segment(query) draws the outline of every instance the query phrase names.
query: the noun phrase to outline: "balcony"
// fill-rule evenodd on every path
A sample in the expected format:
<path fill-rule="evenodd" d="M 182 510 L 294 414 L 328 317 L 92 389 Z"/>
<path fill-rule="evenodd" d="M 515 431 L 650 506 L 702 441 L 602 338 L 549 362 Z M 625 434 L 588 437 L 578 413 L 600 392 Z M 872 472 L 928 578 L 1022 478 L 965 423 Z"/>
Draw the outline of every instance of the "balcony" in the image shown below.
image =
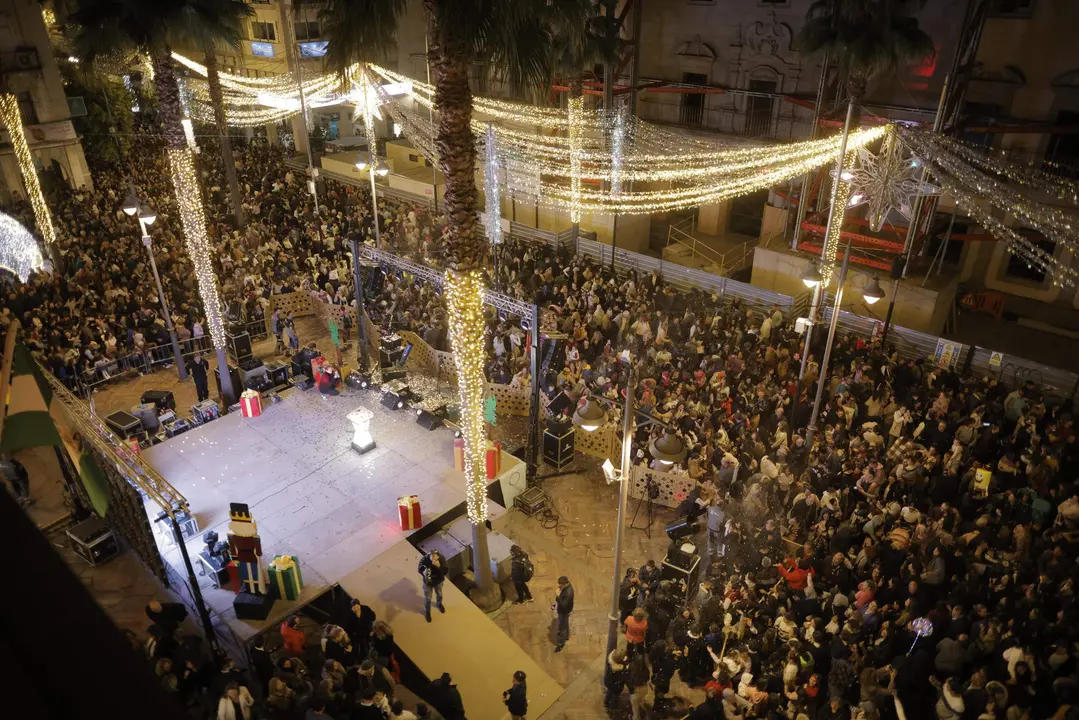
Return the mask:
<path fill-rule="evenodd" d="M 757 104 L 749 111 L 726 107 L 710 107 L 689 98 L 705 99 L 703 95 L 664 95 L 662 100 L 647 92 L 642 92 L 639 97 L 638 109 L 641 118 L 654 123 L 681 127 L 689 130 L 784 142 L 801 140 L 809 137 L 812 120 L 811 113 L 779 100 L 774 100 L 768 104 Z"/>
<path fill-rule="evenodd" d="M 24 47 L 8 52 L 0 52 L 0 73 L 7 74 L 11 73 L 41 71 L 41 63 L 37 49 L 32 47 Z"/>

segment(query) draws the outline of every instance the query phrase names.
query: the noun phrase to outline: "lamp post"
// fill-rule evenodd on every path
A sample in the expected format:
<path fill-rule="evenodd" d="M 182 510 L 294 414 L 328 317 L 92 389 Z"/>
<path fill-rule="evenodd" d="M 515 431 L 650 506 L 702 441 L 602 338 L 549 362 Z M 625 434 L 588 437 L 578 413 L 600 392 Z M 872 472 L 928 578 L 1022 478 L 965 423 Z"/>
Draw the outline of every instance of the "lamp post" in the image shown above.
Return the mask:
<path fill-rule="evenodd" d="M 811 450 L 824 389 L 833 344 L 849 265 L 852 240 L 848 239 L 845 250 L 838 282 L 832 313 L 830 318 L 827 342 L 821 365 L 812 412 L 806 435 L 806 446 Z M 878 280 L 875 276 L 863 291 L 863 298 L 869 304 L 874 304 L 885 296 Z M 809 286 L 811 276 L 803 276 L 803 281 Z M 825 296 L 821 287 L 821 301 Z M 803 357 L 803 374 L 805 361 Z M 822 284 L 817 280 L 817 285 Z"/>
<path fill-rule="evenodd" d="M 156 221 L 157 215 L 148 205 L 139 202 L 133 183 L 129 182 L 129 192 L 124 202 L 123 211 L 129 216 L 137 216 L 140 226 L 142 243 L 146 247 L 165 323 L 169 334 L 179 378 L 182 382 L 187 379 L 187 373 L 177 336 L 156 265 L 149 228 Z"/>
<path fill-rule="evenodd" d="M 608 617 L 607 656 L 617 647 L 619 631 L 620 617 L 618 605 L 622 571 L 621 557 L 624 525 L 628 502 L 628 494 L 631 477 L 632 440 L 636 427 L 635 386 L 636 380 L 632 365 L 627 359 L 628 372 L 623 422 L 621 469 L 615 469 L 609 457 L 603 464 L 603 470 L 608 482 L 620 482 L 614 553 L 614 562 L 611 597 Z M 661 438 L 650 443 L 649 448 L 652 455 L 659 463 L 669 465 L 682 460 L 686 455 L 685 444 L 668 430 Z M 574 412 L 572 420 L 575 425 L 588 432 L 594 432 L 606 422 L 606 413 L 594 399 L 590 398 Z"/>
<path fill-rule="evenodd" d="M 376 162 L 377 155 L 376 142 L 373 133 L 369 133 L 368 142 L 368 159 L 364 159 L 362 154 L 358 154 L 356 165 L 357 169 L 361 171 L 368 170 L 370 179 L 372 209 L 376 243 L 376 247 L 381 248 L 377 197 L 376 174 L 380 177 L 385 177 L 390 172 L 388 167 L 381 158 Z"/>

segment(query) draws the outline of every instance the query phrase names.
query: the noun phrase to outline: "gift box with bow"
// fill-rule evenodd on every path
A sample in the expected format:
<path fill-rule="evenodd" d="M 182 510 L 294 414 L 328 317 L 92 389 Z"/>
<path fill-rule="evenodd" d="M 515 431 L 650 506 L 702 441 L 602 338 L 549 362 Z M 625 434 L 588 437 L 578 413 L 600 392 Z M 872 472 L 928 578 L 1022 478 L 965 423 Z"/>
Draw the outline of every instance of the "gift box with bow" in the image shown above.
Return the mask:
<path fill-rule="evenodd" d="M 257 417 L 261 415 L 262 409 L 261 395 L 256 391 L 248 389 L 241 394 L 240 401 L 241 414 L 245 417 Z"/>
<path fill-rule="evenodd" d="M 402 530 L 414 530 L 421 527 L 421 511 L 418 496 L 415 495 L 401 496 L 398 501 L 400 520 Z"/>
<path fill-rule="evenodd" d="M 303 587 L 302 576 L 297 556 L 277 555 L 269 565 L 268 570 L 270 595 L 278 599 L 283 599 L 293 601 L 297 600 Z"/>

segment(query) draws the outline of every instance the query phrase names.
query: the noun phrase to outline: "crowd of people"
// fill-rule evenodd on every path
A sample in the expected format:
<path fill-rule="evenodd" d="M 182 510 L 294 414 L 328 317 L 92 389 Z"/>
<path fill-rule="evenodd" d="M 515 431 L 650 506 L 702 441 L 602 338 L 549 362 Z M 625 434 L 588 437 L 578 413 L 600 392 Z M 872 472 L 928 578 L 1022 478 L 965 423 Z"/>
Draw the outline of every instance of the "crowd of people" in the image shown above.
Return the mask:
<path fill-rule="evenodd" d="M 1031 383 L 1016 388 L 909 359 L 862 337 L 837 337 L 813 441 L 806 437 L 824 338 L 818 337 L 803 365 L 802 340 L 778 308 L 748 308 L 707 293 L 677 291 L 656 274 L 619 273 L 588 259 L 513 240 L 504 245 L 491 285 L 540 305 L 561 357 L 540 380 L 548 397 L 563 391 L 576 405 L 592 394 L 620 406 L 632 362 L 638 406 L 659 423 L 638 428 L 633 462 L 688 478 L 693 489 L 676 513 L 697 522 L 703 572 L 699 588 L 662 581 L 654 562 L 632 572 L 623 584 L 624 643 L 607 657 L 607 704 L 616 709 L 628 687 L 633 716 L 672 707 L 670 679 L 704 688 L 708 699 L 690 712 L 694 719 L 889 720 L 934 714 L 941 720 L 1011 720 L 1077 717 L 1076 542 L 1079 538 L 1079 455 L 1069 408 L 1045 401 Z M 116 170 L 96 173 L 94 191 L 76 191 L 55 206 L 61 267 L 22 283 L 6 280 L 4 318 L 20 317 L 28 345 L 60 378 L 84 377 L 122 356 L 166 341 L 167 333 L 135 222 L 119 209 L 130 178 L 158 213 L 153 247 L 178 332 L 186 342 L 206 333 L 191 262 L 184 251 L 159 144 L 149 134 L 130 163 L 131 178 Z M 221 169 L 208 160 L 201 165 L 221 293 L 242 320 L 265 317 L 272 294 L 302 290 L 339 305 L 352 302 L 350 236 L 374 239 L 369 197 L 363 189 L 326 181 L 317 216 L 302 173 L 287 169 L 281 150 L 256 143 L 236 149 L 247 223 L 235 229 Z M 330 628 L 321 666 L 305 663 L 298 653 L 254 667 L 255 677 L 208 679 L 200 666 L 191 667 L 164 633 L 154 653 L 164 680 L 223 719 L 248 717 L 246 694 L 285 706 L 284 716 L 368 716 L 355 708 L 376 705 L 381 717 L 394 717 L 390 655 L 370 656 L 366 633 Z M 383 325 L 414 330 L 436 349 L 448 349 L 446 306 L 436 291 L 391 274 L 366 299 L 371 316 Z M 442 262 L 443 223 L 425 208 L 386 198 L 379 207 L 384 245 L 436 267 Z M 521 322 L 490 312 L 487 370 L 490 380 L 527 386 L 530 376 Z M 664 431 L 676 434 L 688 450 L 685 460 L 666 467 L 649 458 L 648 442 Z"/>

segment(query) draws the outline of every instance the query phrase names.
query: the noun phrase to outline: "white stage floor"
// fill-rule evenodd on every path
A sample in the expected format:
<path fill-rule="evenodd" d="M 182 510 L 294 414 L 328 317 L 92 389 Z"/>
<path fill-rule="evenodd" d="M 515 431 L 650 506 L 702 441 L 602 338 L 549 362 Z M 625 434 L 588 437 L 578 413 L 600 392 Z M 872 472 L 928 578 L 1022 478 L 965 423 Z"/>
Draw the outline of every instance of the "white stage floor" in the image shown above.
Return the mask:
<path fill-rule="evenodd" d="M 381 406 L 378 391 L 354 391 L 344 388 L 340 396 L 324 398 L 316 391 L 288 390 L 279 404 L 264 406 L 261 417 L 245 418 L 236 412 L 143 451 L 144 457 L 187 498 L 200 526 L 199 536 L 187 543 L 192 559 L 204 547 L 200 534 L 213 528 L 225 540 L 230 502 L 247 502 L 258 527 L 265 557 L 297 555 L 307 589 L 301 601 L 320 587 L 339 581 L 412 533 L 400 530 L 397 497 L 411 493 L 420 497 L 424 525 L 465 500 L 464 476 L 452 467 L 453 432 L 445 427 L 430 432 L 416 423 L 414 410 L 391 411 Z M 378 447 L 361 456 L 351 448 L 352 426 L 345 416 L 361 405 L 372 411 L 371 433 Z M 233 593 L 204 588 L 205 599 L 224 620 L 230 618 Z M 178 550 L 165 552 L 166 559 L 183 572 Z M 490 501 L 492 517 L 504 512 L 503 508 Z M 414 573 L 415 567 L 402 568 L 402 574 Z M 278 602 L 273 615 L 284 605 Z"/>

